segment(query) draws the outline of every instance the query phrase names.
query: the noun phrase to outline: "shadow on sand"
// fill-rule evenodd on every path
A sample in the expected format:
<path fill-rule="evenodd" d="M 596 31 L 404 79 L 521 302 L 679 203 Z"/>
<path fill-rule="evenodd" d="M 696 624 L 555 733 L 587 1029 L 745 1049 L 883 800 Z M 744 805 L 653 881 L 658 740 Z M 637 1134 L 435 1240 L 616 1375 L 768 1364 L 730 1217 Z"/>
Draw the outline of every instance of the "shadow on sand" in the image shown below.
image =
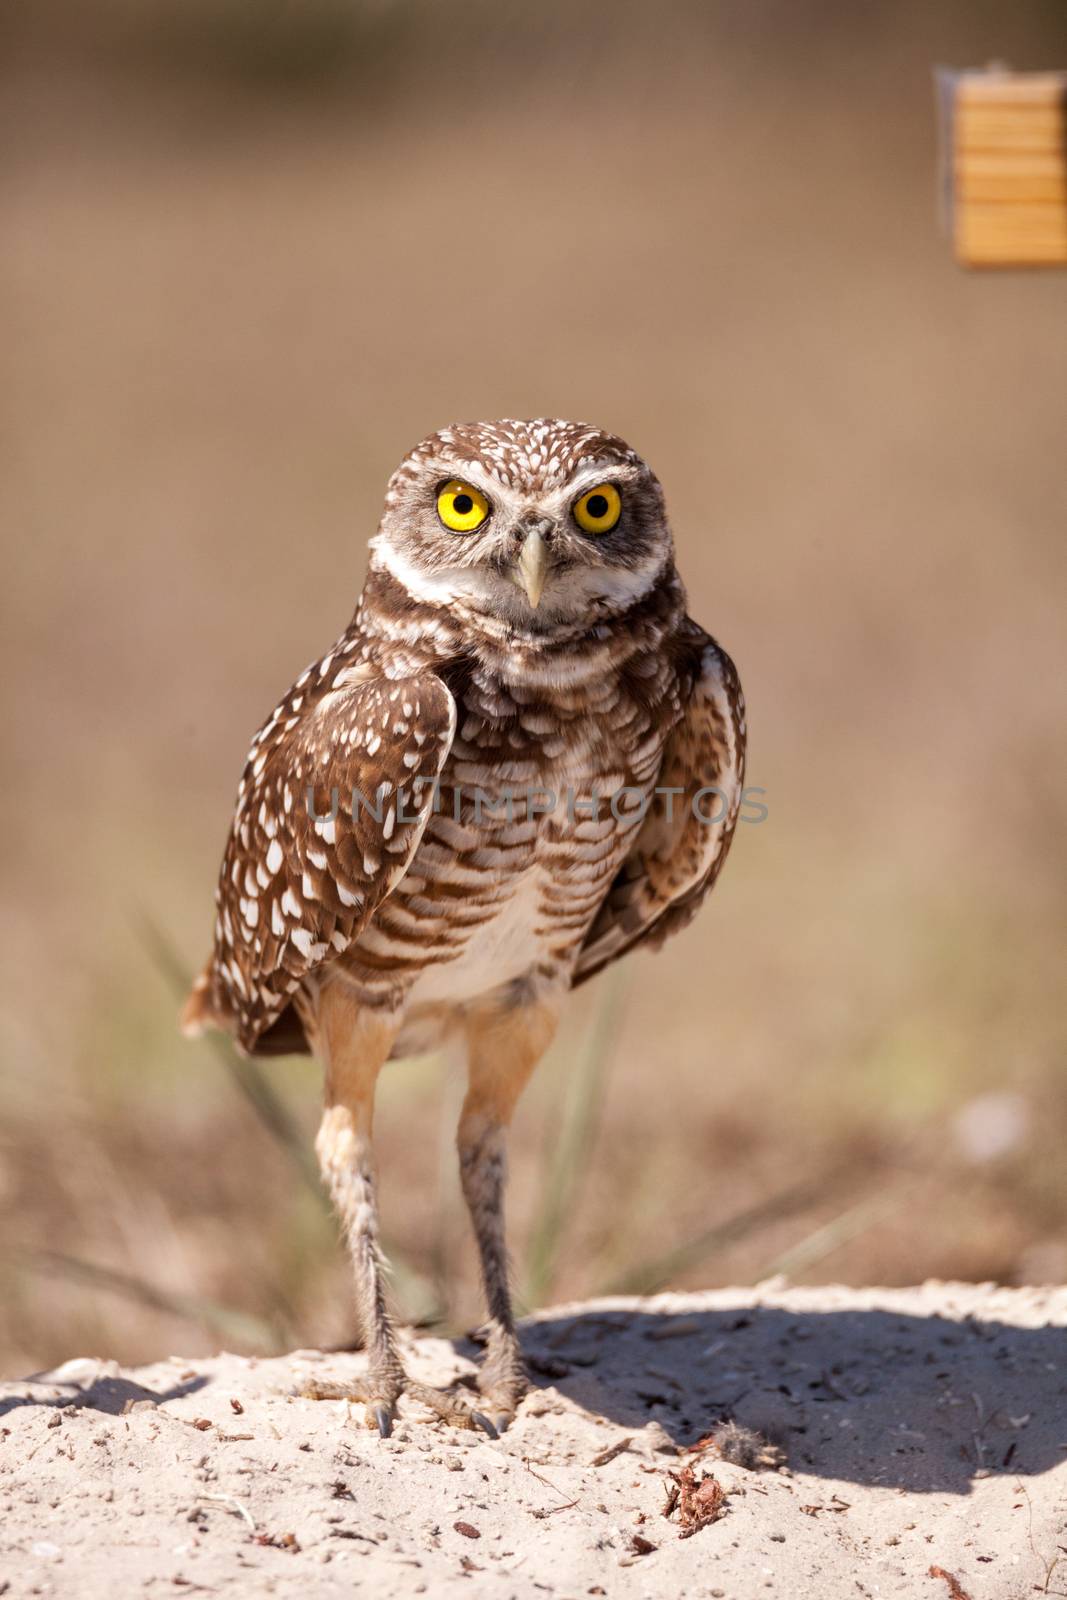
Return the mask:
<path fill-rule="evenodd" d="M 899 1314 L 883 1309 L 851 1309 L 818 1313 L 763 1307 L 675 1313 L 597 1307 L 573 1315 L 551 1314 L 524 1323 L 523 1345 L 535 1387 L 553 1387 L 589 1412 L 635 1430 L 656 1419 L 666 1432 L 665 1446 L 691 1447 L 717 1420 L 730 1419 L 757 1429 L 784 1447 L 794 1468 L 829 1478 L 914 1491 L 968 1494 L 975 1478 L 1005 1472 L 1017 1476 L 1040 1474 L 1063 1460 L 1067 1450 L 1067 1330 L 1057 1327 L 1026 1328 L 993 1321 Z M 476 1359 L 477 1351 L 467 1340 L 457 1348 Z"/>
<path fill-rule="evenodd" d="M 102 1376 L 83 1388 L 75 1383 L 57 1383 L 54 1379 L 28 1380 L 3 1387 L 27 1391 L 19 1394 L 0 1393 L 0 1418 L 18 1408 L 33 1406 L 61 1410 L 72 1405 L 80 1409 L 89 1409 L 115 1416 L 122 1415 L 130 1406 L 143 1402 L 159 1405 L 200 1390 L 211 1381 L 205 1376 L 197 1376 L 162 1390 L 155 1390 L 122 1376 Z"/>

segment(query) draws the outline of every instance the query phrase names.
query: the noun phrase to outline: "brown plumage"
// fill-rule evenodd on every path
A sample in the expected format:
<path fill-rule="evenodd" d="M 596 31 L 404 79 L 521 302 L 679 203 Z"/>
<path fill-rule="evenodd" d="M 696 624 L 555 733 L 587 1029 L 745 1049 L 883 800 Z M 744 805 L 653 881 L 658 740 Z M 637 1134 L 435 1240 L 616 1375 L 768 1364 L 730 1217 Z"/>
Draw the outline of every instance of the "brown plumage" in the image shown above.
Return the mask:
<path fill-rule="evenodd" d="M 328 1101 L 317 1149 L 351 1243 L 371 1365 L 357 1389 L 387 1432 L 400 1392 L 417 1393 L 400 1368 L 382 1290 L 370 1139 L 374 1079 L 387 1058 L 458 1033 L 467 1043 L 471 1082 L 458 1133 L 463 1183 L 480 1248 L 490 1311 L 489 1350 L 481 1376 L 482 1414 L 457 1394 L 416 1393 L 444 1417 L 500 1426 L 512 1416 L 524 1383 L 508 1295 L 502 1216 L 504 1134 L 520 1090 L 549 1041 L 566 990 L 641 943 L 656 946 L 693 917 L 726 856 L 740 804 L 745 734 L 741 689 L 730 658 L 687 616 L 659 481 L 623 440 L 582 424 L 548 421 L 455 425 L 419 444 L 392 477 L 363 595 L 352 623 L 328 653 L 300 677 L 256 736 L 243 774 L 217 892 L 215 949 L 185 1008 L 186 1028 L 224 1027 L 248 1053 L 313 1049 L 325 1062 Z"/>

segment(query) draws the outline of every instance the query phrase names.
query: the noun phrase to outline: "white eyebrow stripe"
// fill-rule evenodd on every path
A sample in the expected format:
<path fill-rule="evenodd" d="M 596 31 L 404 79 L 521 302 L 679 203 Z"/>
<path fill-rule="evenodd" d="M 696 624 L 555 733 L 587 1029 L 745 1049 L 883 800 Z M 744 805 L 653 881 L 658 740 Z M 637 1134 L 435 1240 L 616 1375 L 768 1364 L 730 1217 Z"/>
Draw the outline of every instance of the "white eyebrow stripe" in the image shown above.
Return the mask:
<path fill-rule="evenodd" d="M 519 498 L 517 493 L 485 471 L 484 466 L 476 461 L 453 458 L 447 461 L 434 459 L 427 463 L 427 470 L 435 475 L 441 484 L 458 479 L 479 490 L 492 503 L 499 503 L 504 495 Z"/>
<path fill-rule="evenodd" d="M 633 477 L 633 470 L 622 463 L 594 463 L 576 474 L 560 491 L 566 503 L 570 503 L 588 489 L 601 484 L 611 483 L 621 490 Z"/>
<path fill-rule="evenodd" d="M 523 488 L 502 483 L 485 470 L 483 462 L 461 458 L 446 460 L 434 459 L 427 464 L 429 470 L 439 474 L 440 483 L 457 479 L 464 481 L 484 494 L 493 508 L 529 510 L 532 505 L 548 514 L 558 515 L 590 487 L 609 482 L 622 489 L 635 478 L 635 467 L 629 463 L 608 461 L 592 462 L 581 468 L 565 483 L 547 490 L 538 496 Z"/>
<path fill-rule="evenodd" d="M 610 483 L 617 487 L 625 503 L 625 490 L 632 478 L 623 464 L 601 464 L 585 468 L 565 484 L 546 493 L 536 500 L 521 496 L 520 500 L 525 507 L 532 507 L 558 520 L 568 515 L 575 502 L 591 488 Z"/>

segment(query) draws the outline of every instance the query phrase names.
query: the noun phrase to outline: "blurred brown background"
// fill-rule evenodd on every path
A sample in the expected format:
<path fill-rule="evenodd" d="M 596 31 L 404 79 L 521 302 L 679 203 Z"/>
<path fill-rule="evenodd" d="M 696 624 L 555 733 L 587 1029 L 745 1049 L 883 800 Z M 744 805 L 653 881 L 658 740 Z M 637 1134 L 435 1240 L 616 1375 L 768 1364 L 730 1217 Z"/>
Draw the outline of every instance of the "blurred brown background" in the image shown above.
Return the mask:
<path fill-rule="evenodd" d="M 632 439 L 664 479 L 694 613 L 736 656 L 751 703 L 750 781 L 767 789 L 768 821 L 742 828 L 714 901 L 686 936 L 584 991 L 518 1118 L 513 1155 L 512 1234 L 526 1299 L 591 1294 L 619 1282 L 713 1284 L 768 1275 L 905 1283 L 931 1274 L 1016 1281 L 1067 1277 L 1065 926 L 1064 419 L 1067 325 L 1063 274 L 962 275 L 937 227 L 932 67 L 1004 59 L 1019 68 L 1067 65 L 1060 1 L 987 4 L 513 4 L 417 0 L 51 0 L 6 28 L 2 74 L 4 395 L 3 837 L 0 1370 L 11 1375 L 80 1353 L 123 1357 L 350 1340 L 349 1275 L 331 1222 L 276 1121 L 289 1115 L 309 1156 L 319 1084 L 307 1061 L 267 1066 L 260 1114 L 209 1044 L 182 1042 L 157 929 L 190 971 L 207 953 L 215 873 L 246 741 L 277 695 L 349 619 L 387 474 L 416 438 L 454 418 L 552 414 L 594 419 Z M 462 1325 L 479 1314 L 473 1263 L 448 1151 L 457 1088 L 448 1068 L 426 1060 L 389 1069 L 378 1113 L 384 1213 L 406 1310 Z"/>

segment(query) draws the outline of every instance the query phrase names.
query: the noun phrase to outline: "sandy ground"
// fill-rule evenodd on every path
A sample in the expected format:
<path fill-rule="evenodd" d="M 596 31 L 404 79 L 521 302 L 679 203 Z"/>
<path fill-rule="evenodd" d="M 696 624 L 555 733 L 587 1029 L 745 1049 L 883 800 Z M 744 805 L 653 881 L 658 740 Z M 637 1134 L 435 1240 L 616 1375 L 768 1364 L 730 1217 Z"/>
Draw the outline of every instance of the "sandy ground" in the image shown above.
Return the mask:
<path fill-rule="evenodd" d="M 362 1357 L 303 1351 L 281 1359 L 175 1359 L 130 1371 L 90 1358 L 0 1390 L 0 1595 L 204 1594 L 327 1597 L 365 1588 L 379 1595 L 650 1595 L 837 1600 L 857 1595 L 992 1600 L 1067 1592 L 1066 1291 L 931 1283 L 908 1291 L 776 1286 L 558 1307 L 527 1322 L 524 1340 L 536 1384 L 513 1428 L 497 1443 L 427 1421 L 412 1406 L 387 1442 L 362 1426 L 362 1407 L 293 1398 L 303 1377 L 359 1371 Z M 742 1467 L 697 1444 L 723 1418 L 757 1429 L 784 1448 L 788 1466 Z M 475 1346 L 405 1336 L 410 1369 L 432 1382 L 471 1372 Z M 694 1499 L 715 1517 L 692 1531 Z"/>

